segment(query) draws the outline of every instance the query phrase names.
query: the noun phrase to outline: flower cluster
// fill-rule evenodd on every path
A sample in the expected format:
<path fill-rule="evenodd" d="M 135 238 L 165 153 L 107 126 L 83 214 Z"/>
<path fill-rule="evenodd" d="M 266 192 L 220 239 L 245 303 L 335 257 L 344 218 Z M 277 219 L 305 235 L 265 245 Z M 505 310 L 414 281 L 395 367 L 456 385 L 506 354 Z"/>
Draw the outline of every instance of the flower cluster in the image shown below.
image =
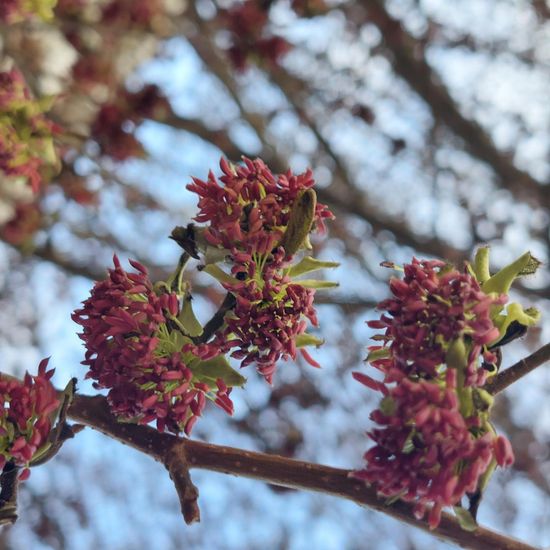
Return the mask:
<path fill-rule="evenodd" d="M 28 468 L 30 462 L 38 457 L 47 446 L 52 425 L 50 419 L 52 414 L 58 407 L 60 403 L 55 390 L 50 381 L 54 371 L 46 370 L 48 359 L 41 361 L 36 377 L 27 373 L 22 381 L 6 376 L 0 375 L 0 393 L 2 404 L 0 415 L 0 470 L 9 462 L 26 469 L 20 475 L 20 479 L 26 479 L 30 472 Z"/>
<path fill-rule="evenodd" d="M 446 506 L 461 506 L 463 497 L 474 493 L 485 485 L 495 466 L 509 466 L 515 458 L 508 439 L 497 435 L 489 420 L 492 398 L 483 388 L 489 373 L 488 367 L 498 359 L 491 349 L 502 337 L 504 328 L 510 321 L 503 309 L 507 299 L 508 284 L 504 279 L 512 279 L 527 267 L 530 257 L 524 256 L 514 270 L 489 277 L 487 265 L 479 269 L 481 276 L 468 264 L 463 273 L 440 261 L 414 261 L 404 266 L 404 279 L 392 278 L 390 282 L 392 297 L 380 303 L 378 308 L 384 311 L 380 319 L 368 323 L 371 328 L 384 329 L 384 333 L 376 336 L 384 345 L 371 346 L 368 361 L 383 373 L 383 381 L 378 381 L 363 373 L 353 373 L 356 379 L 368 387 L 382 393 L 382 399 L 378 409 L 371 414 L 371 419 L 380 426 L 368 434 L 375 444 L 365 455 L 366 466 L 352 475 L 375 485 L 380 495 L 413 502 L 419 519 L 429 507 L 429 524 L 433 529 L 439 524 L 442 508 Z M 477 255 L 488 263 L 487 248 Z"/>
<path fill-rule="evenodd" d="M 242 360 L 241 367 L 255 362 L 259 372 L 271 383 L 279 359 L 296 359 L 297 348 L 296 341 L 299 336 L 305 334 L 308 320 L 316 327 L 318 323 L 313 303 L 315 290 L 292 283 L 290 277 L 284 274 L 284 251 L 279 247 L 273 255 L 273 260 L 262 269 L 255 260 L 253 254 L 238 252 L 233 253 L 233 259 L 239 262 L 233 266 L 233 273 L 245 275 L 237 283 L 223 283 L 225 288 L 236 295 L 236 304 L 232 312 L 226 316 L 226 325 L 217 335 L 215 341 L 222 351 L 228 352 L 237 347 L 231 356 Z M 304 349 L 300 349 L 302 355 L 313 366 L 319 366 Z"/>
<path fill-rule="evenodd" d="M 108 398 L 112 411 L 119 417 L 145 424 L 155 420 L 159 431 L 167 430 L 177 434 L 184 430 L 188 435 L 204 407 L 208 397 L 231 415 L 232 406 L 227 385 L 223 379 L 207 372 L 201 378 L 193 369 L 204 366 L 191 340 L 185 340 L 181 332 L 171 329 L 178 324 L 179 300 L 175 293 L 162 291 L 157 293 L 148 277 L 147 270 L 139 263 L 130 261 L 138 273 L 126 273 L 115 256 L 115 268 L 110 270 L 108 278 L 95 284 L 90 296 L 84 303 L 84 307 L 74 312 L 73 320 L 84 328 L 79 337 L 85 342 L 86 354 L 83 364 L 90 367 L 86 377 L 95 380 L 94 386 L 99 389 L 109 389 Z"/>
<path fill-rule="evenodd" d="M 245 70 L 251 57 L 255 56 L 268 61 L 276 65 L 285 54 L 291 49 L 291 45 L 282 37 L 269 34 L 266 29 L 268 22 L 268 13 L 258 0 L 247 0 L 236 5 L 225 13 L 226 26 L 231 36 L 231 44 L 228 50 L 229 57 L 235 68 L 241 71 Z"/>
<path fill-rule="evenodd" d="M 56 152 L 53 143 L 53 135 L 57 130 L 54 124 L 44 116 L 45 105 L 38 101 L 32 99 L 21 73 L 16 68 L 9 71 L 0 72 L 0 170 L 7 176 L 15 178 L 22 178 L 30 184 L 34 192 L 38 192 L 43 179 L 43 172 L 48 169 L 56 169 L 58 161 Z"/>
<path fill-rule="evenodd" d="M 231 165 L 223 157 L 219 164 L 223 174 L 218 180 L 211 171 L 206 182 L 194 177 L 193 182 L 186 187 L 199 195 L 199 213 L 194 219 L 200 223 L 208 223 L 204 235 L 209 244 L 230 250 L 235 249 L 246 252 L 259 251 L 264 255 L 280 244 L 289 222 L 293 206 L 303 193 L 315 185 L 311 170 L 295 176 L 290 170 L 285 175 L 274 175 L 262 160 L 243 159 L 244 164 L 240 166 Z M 314 211 L 313 228 L 324 231 L 323 220 L 334 218 L 332 214 L 325 205 L 316 202 Z"/>
<path fill-rule="evenodd" d="M 496 357 L 485 346 L 499 339 L 499 331 L 491 318 L 491 308 L 496 305 L 504 305 L 507 300 L 507 295 L 493 296 L 483 292 L 477 279 L 469 271 L 461 272 L 438 260 L 424 261 L 413 259 L 412 263 L 404 265 L 404 279 L 391 278 L 390 287 L 393 297 L 380 303 L 378 309 L 388 312 L 378 320 L 368 322 L 368 327 L 385 330 L 383 339 L 391 354 L 386 358 L 373 362 L 373 366 L 395 365 L 409 374 L 432 377 L 437 376 L 438 368 L 445 363 L 449 345 L 459 338 L 465 337 L 471 344 L 466 373 L 466 385 L 483 386 L 489 371 L 480 368 L 478 359 L 482 352 L 486 362 L 493 363 Z M 381 348 L 373 347 L 374 351 Z"/>
<path fill-rule="evenodd" d="M 271 383 L 278 359 L 295 358 L 299 337 L 304 337 L 308 321 L 317 326 L 313 300 L 317 281 L 291 281 L 294 272 L 303 273 L 323 267 L 336 267 L 334 263 L 311 261 L 312 269 L 296 270 L 292 265 L 294 254 L 304 245 L 311 228 L 323 228 L 323 220 L 333 216 L 326 206 L 316 203 L 312 189 L 314 182 L 310 171 L 297 176 L 289 172 L 285 175 L 274 176 L 261 160 L 244 159 L 244 166 L 232 166 L 222 158 L 220 184 L 211 172 L 206 182 L 196 179 L 187 188 L 199 195 L 199 214 L 194 220 L 208 224 L 202 234 L 208 246 L 225 251 L 225 258 L 231 263 L 231 276 L 206 265 L 205 270 L 220 280 L 224 287 L 235 296 L 236 306 L 226 315 L 224 328 L 216 335 L 214 342 L 225 352 L 232 350 L 231 356 L 242 360 L 241 367 L 255 361 L 261 374 Z M 317 366 L 304 349 L 299 350 L 310 364 Z M 295 243 L 290 242 L 289 233 L 298 235 Z M 300 224 L 306 225 L 297 229 Z"/>
<path fill-rule="evenodd" d="M 415 514 L 421 519 L 430 505 L 429 522 L 431 529 L 438 526 L 443 507 L 459 505 L 463 496 L 475 492 L 494 459 L 499 466 L 509 466 L 513 461 L 513 453 L 507 439 L 484 429 L 479 416 L 473 415 L 466 418 L 462 415 L 457 390 L 457 371 L 449 368 L 445 375 L 445 384 L 425 380 L 413 381 L 402 373 L 399 382 L 391 388 L 381 385 L 385 395 L 380 408 L 372 413 L 371 419 L 383 427 L 372 430 L 369 435 L 376 445 L 365 453 L 366 468 L 354 473 L 354 477 L 375 484 L 381 496 L 398 497 L 415 503 Z M 356 378 L 372 388 L 375 382 L 356 373 Z"/>

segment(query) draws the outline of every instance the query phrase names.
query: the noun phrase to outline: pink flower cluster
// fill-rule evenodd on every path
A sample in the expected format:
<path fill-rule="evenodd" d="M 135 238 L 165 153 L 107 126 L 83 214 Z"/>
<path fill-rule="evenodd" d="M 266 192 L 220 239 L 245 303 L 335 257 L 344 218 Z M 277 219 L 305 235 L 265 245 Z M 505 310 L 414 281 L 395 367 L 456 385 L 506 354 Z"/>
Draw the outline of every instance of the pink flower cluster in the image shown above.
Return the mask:
<path fill-rule="evenodd" d="M 233 350 L 232 356 L 242 360 L 242 366 L 255 362 L 267 381 L 271 383 L 278 359 L 296 358 L 296 337 L 306 332 L 307 320 L 317 326 L 317 318 L 313 307 L 314 289 L 302 287 L 299 282 L 292 283 L 285 270 L 293 260 L 280 245 L 290 219 L 292 208 L 299 196 L 315 184 L 310 171 L 296 176 L 291 173 L 275 176 L 260 159 L 252 161 L 245 158 L 242 166 L 230 166 L 223 158 L 220 164 L 223 172 L 219 183 L 211 172 L 206 182 L 196 178 L 187 188 L 199 195 L 199 214 L 194 220 L 208 224 L 203 235 L 210 245 L 227 249 L 232 265 L 231 271 L 236 281 L 221 283 L 236 297 L 236 307 L 226 315 L 224 329 L 215 337 L 215 343 L 225 352 Z M 313 227 L 324 228 L 323 219 L 334 217 L 325 205 L 316 204 L 313 223 Z M 303 355 L 310 364 L 318 366 L 302 348 Z"/>
<path fill-rule="evenodd" d="M 49 360 L 45 359 L 40 363 L 37 376 L 32 376 L 27 373 L 22 381 L 9 377 L 0 375 L 0 395 L 2 402 L 2 406 L 0 410 L 0 436 L 2 440 L 2 449 L 0 449 L 0 470 L 4 468 L 7 462 L 12 462 L 17 466 L 26 469 L 20 474 L 20 479 L 26 479 L 30 473 L 29 463 L 47 442 L 52 427 L 50 417 L 60 404 L 56 391 L 50 381 L 54 370 L 45 370 Z"/>
<path fill-rule="evenodd" d="M 236 304 L 231 314 L 227 315 L 225 328 L 217 334 L 214 342 L 224 353 L 238 348 L 230 354 L 237 359 L 242 359 L 241 367 L 255 362 L 259 371 L 271 384 L 277 363 L 281 359 L 297 358 L 296 337 L 305 333 L 308 319 L 315 327 L 319 324 L 313 304 L 315 290 L 296 284 L 292 284 L 290 278 L 283 274 L 283 268 L 289 263 L 284 261 L 284 251 L 280 247 L 273 255 L 273 260 L 261 270 L 251 254 L 236 251 L 232 257 L 237 262 L 232 269 L 235 275 L 243 274 L 242 282 L 231 284 L 225 283 L 224 287 L 236 295 Z M 300 349 L 302 355 L 313 366 L 319 366 L 304 349 Z"/>
<path fill-rule="evenodd" d="M 48 155 L 52 140 L 52 136 L 57 130 L 54 124 L 45 117 L 38 103 L 32 99 L 23 77 L 19 70 L 14 69 L 0 73 L 0 140 L 0 170 L 8 176 L 25 178 L 30 184 L 34 192 L 38 192 L 42 181 L 41 171 L 49 162 Z"/>
<path fill-rule="evenodd" d="M 27 17 L 33 13 L 25 7 L 26 2 L 22 0 L 3 0 L 0 4 L 0 21 L 4 23 L 11 24 L 19 21 Z"/>
<path fill-rule="evenodd" d="M 199 195 L 199 213 L 194 219 L 200 223 L 208 223 L 205 232 L 205 237 L 211 245 L 248 252 L 258 251 L 262 254 L 268 253 L 280 243 L 289 220 L 293 204 L 304 191 L 313 187 L 315 183 L 311 170 L 295 176 L 290 170 L 285 175 L 274 175 L 262 160 L 243 158 L 244 164 L 239 166 L 231 165 L 223 157 L 219 163 L 223 174 L 218 180 L 211 171 L 206 182 L 194 177 L 193 182 L 186 187 Z M 323 219 L 332 219 L 333 215 L 324 204 L 317 203 L 315 211 L 314 224 L 318 230 L 324 231 Z"/>
<path fill-rule="evenodd" d="M 268 13 L 258 0 L 245 0 L 244 2 L 234 5 L 225 15 L 227 29 L 231 34 L 231 45 L 228 52 L 231 61 L 237 70 L 244 71 L 251 57 L 256 56 L 277 65 L 282 57 L 291 49 L 291 45 L 282 37 L 270 34 L 266 29 L 268 22 Z"/>
<path fill-rule="evenodd" d="M 449 344 L 460 337 L 465 337 L 471 344 L 466 373 L 466 385 L 483 386 L 487 376 L 487 371 L 478 367 L 481 353 L 489 364 L 495 361 L 495 356 L 485 346 L 497 340 L 500 335 L 490 316 L 492 306 L 506 304 L 507 296 L 492 297 L 484 293 L 475 277 L 467 271 L 461 273 L 440 260 L 422 261 L 413 258 L 412 264 L 404 265 L 404 279 L 391 278 L 390 287 L 393 297 L 383 301 L 378 305 L 378 309 L 388 312 L 378 320 L 368 322 L 368 327 L 386 330 L 383 336 L 384 346 L 392 352 L 389 358 L 371 362 L 375 366 L 383 368 L 393 364 L 407 373 L 431 377 L 437 376 L 438 368 L 445 363 Z M 371 350 L 380 349 L 372 346 Z"/>
<path fill-rule="evenodd" d="M 109 389 L 108 398 L 113 413 L 120 417 L 146 424 L 154 420 L 160 432 L 166 430 L 176 433 L 183 431 L 188 435 L 204 408 L 207 397 L 211 397 L 222 408 L 231 414 L 232 408 L 228 387 L 219 379 L 214 387 L 195 378 L 184 356 L 194 353 L 195 349 L 192 345 L 180 349 L 165 349 L 170 333 L 170 316 L 178 316 L 179 302 L 175 293 L 156 293 L 148 276 L 147 271 L 139 262 L 129 261 L 138 273 L 125 273 L 115 255 L 115 268 L 109 270 L 108 278 L 95 284 L 90 296 L 84 303 L 84 307 L 74 312 L 73 320 L 84 328 L 79 337 L 85 342 L 86 352 L 83 364 L 90 367 L 86 377 L 95 380 L 94 386 L 98 389 Z"/>
<path fill-rule="evenodd" d="M 474 493 L 482 476 L 487 470 L 494 458 L 499 466 L 509 466 L 513 461 L 513 453 L 507 439 L 489 432 L 478 435 L 482 430 L 480 418 L 474 415 L 467 418 L 462 417 L 457 391 L 457 371 L 449 368 L 445 375 L 445 385 L 425 380 L 413 381 L 401 373 L 401 379 L 391 388 L 379 383 L 384 395 L 382 407 L 371 414 L 371 419 L 383 427 L 372 430 L 369 435 L 376 445 L 365 453 L 366 468 L 354 473 L 354 477 L 376 485 L 381 496 L 390 497 L 398 496 L 404 500 L 415 503 L 415 513 L 420 519 L 431 505 L 429 520 L 430 528 L 438 527 L 443 506 L 457 506 L 466 493 Z M 372 388 L 376 383 L 364 375 L 355 372 L 356 379 Z"/>
<path fill-rule="evenodd" d="M 443 506 L 459 506 L 464 495 L 475 493 L 482 477 L 492 465 L 509 466 L 514 460 L 513 452 L 507 438 L 495 434 L 488 417 L 490 404 L 476 404 L 475 391 L 480 395 L 488 373 L 481 365 L 480 356 L 486 361 L 495 361 L 494 355 L 485 346 L 498 340 L 499 332 L 491 318 L 491 306 L 505 304 L 507 296 L 494 297 L 484 293 L 476 279 L 466 269 L 463 274 L 441 261 L 414 261 L 404 266 L 404 279 L 392 279 L 389 285 L 394 297 L 380 303 L 378 307 L 385 312 L 380 320 L 368 322 L 370 327 L 386 329 L 384 334 L 376 337 L 384 341 L 384 345 L 371 347 L 371 364 L 384 374 L 383 382 L 362 373 L 354 373 L 354 377 L 364 385 L 382 393 L 381 406 L 371 414 L 371 419 L 380 426 L 368 434 L 376 445 L 365 453 L 366 466 L 352 475 L 374 485 L 384 497 L 397 497 L 415 504 L 415 512 L 420 519 L 429 507 L 429 522 L 431 529 L 438 526 Z M 450 349 L 458 341 L 464 342 L 457 353 L 464 355 L 455 365 L 448 364 Z"/>

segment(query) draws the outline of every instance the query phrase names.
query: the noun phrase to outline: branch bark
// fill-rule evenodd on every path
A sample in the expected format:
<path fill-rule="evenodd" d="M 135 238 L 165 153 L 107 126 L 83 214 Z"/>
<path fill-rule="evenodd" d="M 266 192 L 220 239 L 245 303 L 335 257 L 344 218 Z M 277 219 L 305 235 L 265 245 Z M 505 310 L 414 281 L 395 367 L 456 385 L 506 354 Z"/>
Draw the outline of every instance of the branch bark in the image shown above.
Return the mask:
<path fill-rule="evenodd" d="M 530 355 L 514 364 L 498 374 L 494 380 L 486 385 L 485 388 L 491 394 L 496 395 L 524 376 L 528 374 L 539 366 L 550 360 L 550 342 Z"/>
<path fill-rule="evenodd" d="M 110 412 L 105 397 L 76 396 L 69 410 L 69 417 L 140 451 L 165 464 L 174 458 L 174 453 L 184 453 L 187 463 L 185 467 L 202 469 L 256 479 L 267 483 L 296 489 L 312 491 L 347 499 L 358 504 L 384 513 L 407 524 L 429 532 L 428 523 L 413 518 L 412 505 L 402 502 L 396 502 L 390 505 L 378 498 L 374 489 L 349 477 L 350 471 L 281 457 L 179 438 L 168 434 L 162 434 L 149 427 L 118 422 Z M 504 550 L 534 550 L 534 547 L 479 526 L 474 532 L 464 531 L 452 515 L 444 513 L 439 527 L 433 534 L 442 539 L 473 550 L 485 550 L 490 547 Z"/>

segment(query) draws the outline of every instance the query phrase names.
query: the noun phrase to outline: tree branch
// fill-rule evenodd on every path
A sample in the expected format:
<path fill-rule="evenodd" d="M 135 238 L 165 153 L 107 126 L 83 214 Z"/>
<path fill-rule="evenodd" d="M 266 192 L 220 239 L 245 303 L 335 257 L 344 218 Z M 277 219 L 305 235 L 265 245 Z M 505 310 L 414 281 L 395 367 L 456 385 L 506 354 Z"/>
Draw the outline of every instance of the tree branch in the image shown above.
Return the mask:
<path fill-rule="evenodd" d="M 532 371 L 539 366 L 550 360 L 550 342 L 530 355 L 514 364 L 505 370 L 498 373 L 494 380 L 486 385 L 484 389 L 494 395 L 502 391 L 515 382 Z"/>
<path fill-rule="evenodd" d="M 392 55 L 391 61 L 395 70 L 426 103 L 435 117 L 440 120 L 464 141 L 467 148 L 474 156 L 488 164 L 499 177 L 502 187 L 509 190 L 515 197 L 532 204 L 550 207 L 550 195 L 542 184 L 527 173 L 517 168 L 510 157 L 498 150 L 491 139 L 478 123 L 465 117 L 460 111 L 447 89 L 425 59 L 422 44 L 406 31 L 402 25 L 386 11 L 383 0 L 361 0 L 369 15 L 369 21 L 376 25 L 382 34 L 385 43 Z"/>
<path fill-rule="evenodd" d="M 173 471 L 181 457 L 185 456 L 184 475 L 187 467 L 203 469 L 255 479 L 271 484 L 298 489 L 314 491 L 350 500 L 360 505 L 380 511 L 394 518 L 429 532 L 428 523 L 414 518 L 412 505 L 402 502 L 396 502 L 390 505 L 378 498 L 374 489 L 349 477 L 350 471 L 296 460 L 180 438 L 167 434 L 162 434 L 150 427 L 117 422 L 116 418 L 110 413 L 105 397 L 75 396 L 68 416 L 152 457 Z M 439 527 L 433 534 L 443 539 L 474 550 L 485 550 L 492 547 L 501 550 L 534 550 L 533 547 L 480 526 L 473 532 L 464 531 L 452 515 L 444 513 Z M 185 479 L 179 490 L 188 495 L 189 487 Z"/>

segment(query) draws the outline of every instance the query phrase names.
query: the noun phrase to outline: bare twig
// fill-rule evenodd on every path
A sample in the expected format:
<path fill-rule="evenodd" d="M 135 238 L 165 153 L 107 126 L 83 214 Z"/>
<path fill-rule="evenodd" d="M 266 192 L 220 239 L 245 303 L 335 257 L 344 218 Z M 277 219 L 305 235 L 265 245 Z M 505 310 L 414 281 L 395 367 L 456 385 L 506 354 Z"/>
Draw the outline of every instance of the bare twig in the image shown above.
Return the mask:
<path fill-rule="evenodd" d="M 488 383 L 485 389 L 489 392 L 494 395 L 502 391 L 515 382 L 539 366 L 550 360 L 550 343 L 545 345 L 527 357 L 519 361 L 505 370 L 499 373 L 492 382 Z"/>
<path fill-rule="evenodd" d="M 192 481 L 189 472 L 189 467 L 184 446 L 176 443 L 172 451 L 168 452 L 166 456 L 165 465 L 175 486 L 180 501 L 182 514 L 186 523 L 189 524 L 200 521 L 200 511 L 198 505 L 198 498 L 199 494 L 198 490 Z"/>

